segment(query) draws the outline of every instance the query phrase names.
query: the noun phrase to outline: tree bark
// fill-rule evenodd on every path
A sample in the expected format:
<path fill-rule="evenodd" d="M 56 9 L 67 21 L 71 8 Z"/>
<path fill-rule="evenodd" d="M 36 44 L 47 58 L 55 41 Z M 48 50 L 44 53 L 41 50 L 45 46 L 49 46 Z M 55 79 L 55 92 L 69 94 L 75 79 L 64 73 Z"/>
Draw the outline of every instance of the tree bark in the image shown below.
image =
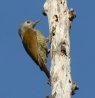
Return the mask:
<path fill-rule="evenodd" d="M 51 39 L 51 66 L 50 70 L 51 80 L 50 78 L 51 82 L 51 89 L 52 87 L 51 97 L 49 98 L 71 98 L 73 90 L 72 92 L 72 86 L 73 88 L 72 84 L 73 84 L 71 76 L 71 70 L 70 66 L 71 62 L 70 51 L 70 33 L 71 23 L 72 21 L 74 16 L 72 14 L 68 9 L 67 4 L 67 0 L 46 0 L 46 1 L 44 5 L 44 11 L 47 16 L 48 16 L 49 28 Z"/>

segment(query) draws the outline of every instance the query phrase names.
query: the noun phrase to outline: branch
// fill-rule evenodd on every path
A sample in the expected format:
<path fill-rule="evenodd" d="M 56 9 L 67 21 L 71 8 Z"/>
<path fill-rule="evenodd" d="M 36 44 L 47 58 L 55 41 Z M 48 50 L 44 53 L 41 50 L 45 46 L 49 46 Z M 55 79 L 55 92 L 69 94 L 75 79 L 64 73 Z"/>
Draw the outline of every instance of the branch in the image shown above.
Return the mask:
<path fill-rule="evenodd" d="M 71 98 L 72 92 L 73 92 L 72 89 L 73 83 L 71 77 L 71 70 L 70 66 L 71 62 L 70 51 L 70 35 L 69 31 L 70 33 L 71 24 L 74 18 L 75 18 L 75 14 L 73 9 L 69 10 L 67 6 L 67 0 L 46 0 L 45 4 L 44 5 L 44 10 L 43 14 L 48 16 L 49 28 L 51 39 L 51 67 L 50 71 L 51 77 L 51 86 L 52 88 L 51 97 L 46 97 L 49 98 Z M 73 90 L 75 90 L 74 88 Z"/>

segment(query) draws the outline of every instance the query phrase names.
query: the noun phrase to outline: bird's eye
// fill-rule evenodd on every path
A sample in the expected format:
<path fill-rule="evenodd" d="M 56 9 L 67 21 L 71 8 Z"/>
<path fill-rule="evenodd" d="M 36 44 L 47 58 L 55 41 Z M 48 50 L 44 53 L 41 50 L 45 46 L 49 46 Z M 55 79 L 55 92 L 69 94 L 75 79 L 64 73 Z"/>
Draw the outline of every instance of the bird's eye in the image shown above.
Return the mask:
<path fill-rule="evenodd" d="M 31 21 L 27 21 L 28 25 L 30 22 Z"/>

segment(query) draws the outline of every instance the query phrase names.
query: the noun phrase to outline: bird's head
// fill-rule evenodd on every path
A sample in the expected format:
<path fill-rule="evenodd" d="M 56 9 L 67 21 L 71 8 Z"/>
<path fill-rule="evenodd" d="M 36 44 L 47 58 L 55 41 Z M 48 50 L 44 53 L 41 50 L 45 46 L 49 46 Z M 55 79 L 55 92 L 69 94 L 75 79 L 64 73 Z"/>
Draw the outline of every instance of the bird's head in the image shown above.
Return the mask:
<path fill-rule="evenodd" d="M 26 21 L 20 25 L 19 30 L 20 31 L 18 31 L 21 38 L 22 38 L 22 37 L 24 33 L 25 32 L 29 29 L 33 29 L 39 21 L 40 20 L 33 22 L 29 20 Z"/>

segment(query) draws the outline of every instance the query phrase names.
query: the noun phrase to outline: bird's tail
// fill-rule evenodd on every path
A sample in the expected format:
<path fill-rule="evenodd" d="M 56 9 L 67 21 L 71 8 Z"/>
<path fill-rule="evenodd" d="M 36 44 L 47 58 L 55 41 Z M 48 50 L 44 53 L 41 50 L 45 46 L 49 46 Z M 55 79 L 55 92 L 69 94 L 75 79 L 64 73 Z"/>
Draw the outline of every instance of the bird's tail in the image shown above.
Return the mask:
<path fill-rule="evenodd" d="M 41 68 L 42 72 L 43 70 L 44 72 L 48 78 L 49 80 L 50 78 L 50 73 L 46 65 L 43 65 L 45 66 Z"/>

